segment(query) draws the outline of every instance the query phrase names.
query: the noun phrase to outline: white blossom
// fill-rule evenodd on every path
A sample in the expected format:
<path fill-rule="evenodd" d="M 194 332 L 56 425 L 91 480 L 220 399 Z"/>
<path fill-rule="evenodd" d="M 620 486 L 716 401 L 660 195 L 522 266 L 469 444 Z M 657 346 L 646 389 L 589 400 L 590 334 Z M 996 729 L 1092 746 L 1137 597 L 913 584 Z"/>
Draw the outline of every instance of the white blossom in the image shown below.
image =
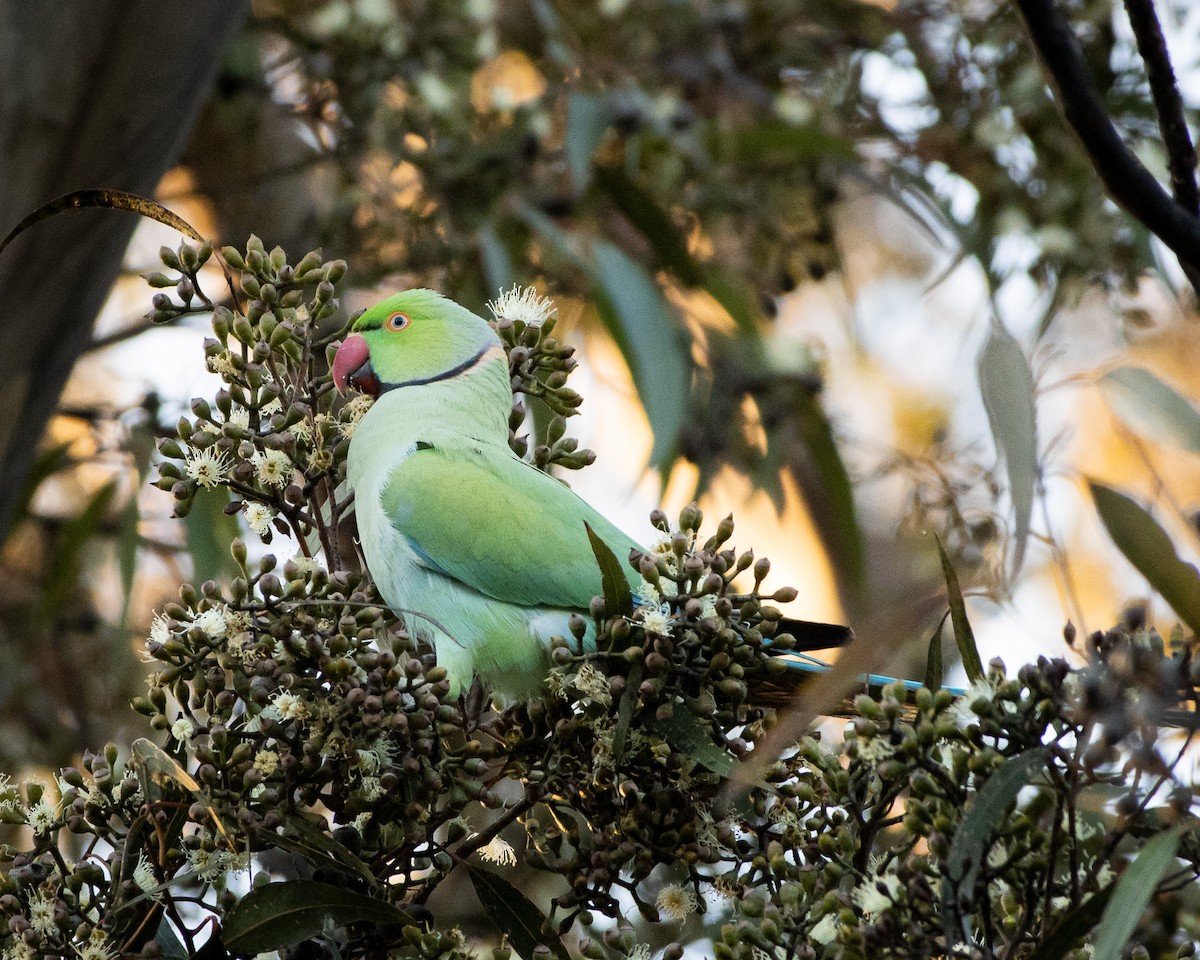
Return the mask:
<path fill-rule="evenodd" d="M 532 287 L 515 286 L 503 292 L 493 301 L 488 302 L 487 307 L 497 320 L 522 321 L 531 326 L 539 326 L 557 313 L 557 308 L 549 297 L 543 297 Z M 493 101 L 498 109 L 504 109 L 495 97 L 498 90 L 493 92 Z"/>
<path fill-rule="evenodd" d="M 579 669 L 573 681 L 575 688 L 586 697 L 591 700 L 606 706 L 611 705 L 611 692 L 607 678 L 589 662 L 584 662 Z"/>
<path fill-rule="evenodd" d="M 152 866 L 146 857 L 145 853 L 142 853 L 132 875 L 135 884 L 144 892 L 149 893 L 159 885 Z M 159 899 L 162 895 L 161 891 L 152 895 L 154 899 Z"/>
<path fill-rule="evenodd" d="M 226 479 L 229 464 L 226 455 L 213 446 L 200 451 L 194 451 L 188 455 L 185 468 L 186 474 L 201 487 L 210 488 L 217 486 L 220 482 Z"/>
<path fill-rule="evenodd" d="M 250 459 L 256 470 L 259 482 L 265 486 L 283 487 L 291 481 L 293 472 L 293 465 L 287 454 L 280 450 L 269 449 L 262 451 L 256 451 Z"/>
<path fill-rule="evenodd" d="M 670 920 L 682 920 L 698 909 L 698 902 L 694 892 L 690 889 L 677 884 L 668 884 L 661 889 L 656 899 L 655 904 L 660 913 Z"/>
<path fill-rule="evenodd" d="M 209 638 L 216 639 L 226 636 L 228 629 L 228 608 L 222 604 L 210 608 L 196 616 L 193 622 L 195 626 L 199 627 Z"/>
<path fill-rule="evenodd" d="M 488 862 L 503 866 L 512 866 L 516 864 L 517 860 L 516 854 L 511 844 L 499 837 L 495 837 L 486 845 L 479 850 L 480 857 Z"/>
<path fill-rule="evenodd" d="M 274 510 L 261 503 L 253 501 L 246 501 L 243 510 L 248 525 L 252 531 L 260 536 L 264 536 L 270 532 L 272 522 L 276 515 Z"/>
<path fill-rule="evenodd" d="M 39 891 L 30 898 L 28 914 L 31 925 L 36 932 L 44 938 L 53 937 L 57 932 L 57 925 L 54 918 L 55 899 L 42 891 Z"/>
<path fill-rule="evenodd" d="M 29 808 L 27 814 L 27 821 L 30 827 L 39 835 L 45 834 L 53 827 L 57 820 L 57 811 L 54 805 L 44 796 Z"/>
<path fill-rule="evenodd" d="M 657 608 L 651 608 L 645 607 L 641 608 L 643 615 L 642 620 L 644 628 L 649 633 L 667 637 L 670 631 L 671 616 L 669 606 L 664 602 Z"/>
<path fill-rule="evenodd" d="M 303 720 L 308 714 L 308 706 L 301 698 L 288 691 L 280 691 L 274 697 L 262 714 L 270 719 L 293 720 Z"/>
<path fill-rule="evenodd" d="M 170 733 L 172 737 L 181 743 L 188 741 L 195 731 L 195 724 L 187 717 L 182 715 L 173 722 L 170 729 Z"/>

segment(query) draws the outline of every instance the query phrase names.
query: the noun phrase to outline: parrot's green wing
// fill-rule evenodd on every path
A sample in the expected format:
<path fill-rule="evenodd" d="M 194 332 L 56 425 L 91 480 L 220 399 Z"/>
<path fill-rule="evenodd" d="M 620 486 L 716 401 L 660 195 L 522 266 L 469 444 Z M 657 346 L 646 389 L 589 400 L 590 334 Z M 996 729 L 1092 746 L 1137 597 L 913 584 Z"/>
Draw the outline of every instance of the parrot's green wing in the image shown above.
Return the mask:
<path fill-rule="evenodd" d="M 392 471 L 382 493 L 382 504 L 392 524 L 427 568 L 452 578 L 493 599 L 524 606 L 587 609 L 592 598 L 602 593 L 600 571 L 585 528 L 586 521 L 622 562 L 637 544 L 560 482 L 504 451 L 448 450 L 420 443 L 417 450 Z"/>

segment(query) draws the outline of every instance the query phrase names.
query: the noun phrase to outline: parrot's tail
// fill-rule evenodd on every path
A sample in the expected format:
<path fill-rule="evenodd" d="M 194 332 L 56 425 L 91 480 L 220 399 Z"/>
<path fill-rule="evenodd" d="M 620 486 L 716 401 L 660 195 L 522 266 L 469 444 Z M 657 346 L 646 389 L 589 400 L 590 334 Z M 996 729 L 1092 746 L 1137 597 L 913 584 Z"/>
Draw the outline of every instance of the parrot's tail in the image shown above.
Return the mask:
<path fill-rule="evenodd" d="M 806 653 L 791 651 L 777 655 L 775 660 L 786 665 L 789 669 L 778 673 L 769 680 L 763 680 L 752 683 L 750 690 L 750 701 L 757 705 L 779 709 L 791 705 L 802 688 L 816 677 L 831 670 L 832 666 Z M 919 681 L 874 674 L 864 674 L 860 679 L 860 685 L 848 695 L 835 713 L 839 717 L 853 714 L 853 696 L 861 692 L 877 695 L 883 687 L 898 682 L 903 684 L 910 697 L 924 685 Z M 952 687 L 943 687 L 956 696 L 965 695 L 968 691 Z M 841 630 L 853 636 L 849 628 L 829 627 L 833 630 Z M 823 624 L 810 624 L 810 626 L 827 627 Z"/>
<path fill-rule="evenodd" d="M 854 632 L 849 626 L 785 618 L 777 621 L 775 635 L 786 633 L 795 638 L 796 643 L 792 649 L 798 651 L 809 651 L 829 649 L 846 646 L 854 639 Z"/>

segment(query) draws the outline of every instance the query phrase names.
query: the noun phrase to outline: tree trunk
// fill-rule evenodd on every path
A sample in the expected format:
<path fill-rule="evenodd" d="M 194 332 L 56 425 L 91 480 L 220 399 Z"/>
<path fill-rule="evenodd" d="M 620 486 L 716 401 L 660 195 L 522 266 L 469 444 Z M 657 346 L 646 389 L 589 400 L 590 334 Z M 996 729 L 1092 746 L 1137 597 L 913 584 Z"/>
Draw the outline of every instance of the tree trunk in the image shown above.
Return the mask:
<path fill-rule="evenodd" d="M 65 0 L 50 4 L 0 0 L 0 237 L 34 209 L 56 196 L 87 187 L 107 187 L 149 196 L 163 174 L 177 161 L 198 113 L 207 98 L 225 46 L 242 26 L 247 0 Z M 7 533 L 39 441 L 76 359 L 89 343 L 93 322 L 118 273 L 136 219 L 128 213 L 94 210 L 64 214 L 29 228 L 0 258 L 0 431 L 0 540 Z"/>

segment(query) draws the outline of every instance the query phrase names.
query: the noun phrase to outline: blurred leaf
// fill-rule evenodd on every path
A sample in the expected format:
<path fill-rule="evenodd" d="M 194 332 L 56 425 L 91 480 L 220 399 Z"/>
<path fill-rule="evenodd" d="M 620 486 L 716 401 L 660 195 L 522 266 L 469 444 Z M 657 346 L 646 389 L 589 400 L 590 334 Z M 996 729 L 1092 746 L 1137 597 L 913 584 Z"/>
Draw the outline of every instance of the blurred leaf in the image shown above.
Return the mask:
<path fill-rule="evenodd" d="M 1089 481 L 1089 488 L 1104 526 L 1120 551 L 1172 608 L 1184 623 L 1194 632 L 1200 633 L 1200 575 L 1194 566 L 1181 560 L 1170 537 L 1149 513 L 1126 495 L 1095 481 Z"/>
<path fill-rule="evenodd" d="M 63 525 L 50 557 L 45 579 L 45 587 L 38 609 L 37 619 L 44 623 L 52 623 L 77 584 L 83 548 L 100 528 L 117 488 L 117 480 L 112 480 L 97 491 L 81 512 Z"/>
<path fill-rule="evenodd" d="M 788 161 L 823 159 L 831 158 L 850 159 L 855 156 L 853 144 L 848 140 L 828 134 L 816 126 L 799 126 L 780 121 L 769 121 L 738 132 L 735 138 L 735 148 L 742 159 L 774 159 Z"/>
<path fill-rule="evenodd" d="M 708 770 L 721 776 L 727 776 L 733 767 L 734 759 L 729 752 L 713 742 L 708 731 L 691 711 L 686 709 L 676 709 L 666 721 L 652 720 L 650 726 L 661 734 L 675 752 L 693 759 Z"/>
<path fill-rule="evenodd" d="M 998 451 L 1004 457 L 1015 516 L 1011 576 L 1016 577 L 1022 565 L 1030 526 L 1037 468 L 1037 436 L 1033 378 L 1026 358 L 1017 341 L 998 323 L 993 323 L 990 337 L 979 358 L 979 381 L 990 426 Z"/>
<path fill-rule="evenodd" d="M 944 614 L 938 621 L 928 641 L 926 670 L 923 683 L 925 687 L 931 690 L 941 689 L 944 677 L 942 638 L 946 616 Z"/>
<path fill-rule="evenodd" d="M 594 556 L 600 569 L 607 616 L 629 616 L 633 611 L 632 594 L 621 564 L 608 546 L 594 531 L 585 520 L 584 524 Z"/>
<path fill-rule="evenodd" d="M 654 440 L 651 462 L 656 465 L 663 463 L 673 454 L 684 421 L 690 392 L 690 374 L 686 343 L 681 329 L 653 278 L 639 265 L 607 240 L 594 243 L 594 276 L 611 310 L 600 310 L 624 353 L 653 432 Z"/>
<path fill-rule="evenodd" d="M 481 259 L 486 282 L 489 288 L 488 294 L 489 300 L 499 292 L 508 289 L 515 284 L 516 273 L 507 247 L 498 232 L 494 221 L 489 220 L 481 226 L 478 232 Z"/>
<path fill-rule="evenodd" d="M 132 455 L 136 472 L 136 481 L 134 492 L 120 518 L 117 540 L 117 555 L 123 594 L 122 609 L 118 623 L 122 630 L 126 626 L 136 570 L 137 552 L 140 545 L 139 527 L 140 515 L 138 492 L 146 479 L 155 449 L 154 433 L 148 422 L 132 427 L 126 445 Z"/>
<path fill-rule="evenodd" d="M 672 271 L 680 281 L 690 287 L 703 287 L 703 273 L 699 263 L 692 256 L 671 217 L 654 196 L 634 182 L 621 166 L 600 166 L 595 171 L 596 181 L 626 218 L 646 237 L 662 265 Z"/>
<path fill-rule="evenodd" d="M 594 171 L 597 182 L 621 212 L 646 238 L 662 266 L 671 271 L 679 281 L 689 287 L 705 289 L 724 308 L 744 332 L 753 332 L 756 328 L 756 312 L 752 305 L 752 299 L 742 285 L 719 271 L 702 264 L 692 255 L 672 218 L 653 195 L 639 186 L 620 166 L 600 166 Z"/>
<path fill-rule="evenodd" d="M 303 817 L 298 815 L 287 819 L 283 833 L 274 833 L 271 843 L 298 855 L 315 868 L 333 867 L 355 874 L 374 888 L 377 880 L 369 868 L 361 859 L 319 827 Z"/>
<path fill-rule="evenodd" d="M 789 452 L 788 464 L 806 501 L 811 515 L 838 577 L 840 586 L 853 606 L 858 603 L 867 587 L 864 548 L 850 478 L 835 442 L 831 425 L 815 394 L 806 392 L 795 401 L 789 425 L 797 430 L 803 454 L 795 450 Z"/>
<path fill-rule="evenodd" d="M 223 509 L 230 502 L 228 492 L 223 488 L 199 491 L 193 502 L 192 508 L 185 519 L 186 543 L 193 562 L 193 579 L 198 584 L 211 580 L 219 580 L 234 577 L 238 571 L 229 549 L 229 544 L 240 534 L 236 517 L 226 514 Z"/>
<path fill-rule="evenodd" d="M 957 830 L 952 842 L 943 883 L 943 912 L 948 945 L 960 942 L 970 935 L 968 920 L 975 897 L 975 884 L 994 832 L 1019 793 L 1044 769 L 1047 758 L 1046 747 L 1034 747 L 1008 759 L 990 776 L 976 795 Z"/>
<path fill-rule="evenodd" d="M 1180 840 L 1180 831 L 1173 829 L 1156 835 L 1148 841 L 1117 881 L 1094 938 L 1095 949 L 1094 960 L 1119 960 L 1142 915 L 1154 894 L 1161 879 L 1175 862 Z"/>
<path fill-rule="evenodd" d="M 1036 960 L 1061 960 L 1071 951 L 1081 946 L 1083 940 L 1093 929 L 1099 921 L 1113 893 L 1114 888 L 1110 887 L 1091 896 L 1070 912 L 1045 940 L 1036 954 Z"/>
<path fill-rule="evenodd" d="M 950 617 L 955 638 L 963 665 L 971 683 L 984 679 L 985 673 L 967 614 L 962 592 L 956 573 L 940 539 L 935 535 L 943 573 L 947 588 Z"/>
<path fill-rule="evenodd" d="M 1112 370 L 1100 378 L 1099 384 L 1105 398 L 1113 412 L 1132 430 L 1156 442 L 1171 444 L 1193 452 L 1200 452 L 1200 413 L 1191 402 L 1162 380 L 1145 368 L 1125 366 Z"/>
<path fill-rule="evenodd" d="M 336 886 L 309 880 L 294 880 L 267 884 L 253 890 L 235 904 L 226 915 L 222 931 L 223 940 L 231 952 L 247 956 L 285 948 L 321 933 L 328 923 L 339 925 L 361 922 L 391 925 L 410 925 L 414 922 L 409 915 L 385 901 Z"/>
<path fill-rule="evenodd" d="M 26 478 L 24 487 L 14 508 L 14 519 L 13 526 L 27 515 L 30 503 L 37 489 L 45 479 L 71 464 L 69 453 L 73 441 L 68 441 L 62 444 L 46 449 L 38 454 Z"/>
<path fill-rule="evenodd" d="M 610 101 L 606 96 L 573 91 L 568 97 L 565 148 L 568 167 L 575 191 L 580 194 L 585 190 L 592 176 L 592 158 L 612 120 L 613 113 Z"/>
<path fill-rule="evenodd" d="M 643 679 L 644 662 L 638 658 L 631 667 L 618 706 L 618 714 L 613 733 L 612 755 L 614 768 L 618 769 L 624 757 L 624 752 L 636 702 L 639 697 L 638 689 Z"/>
<path fill-rule="evenodd" d="M 494 873 L 468 864 L 469 875 L 484 911 L 502 935 L 506 935 L 514 951 L 525 960 L 532 960 L 536 948 L 540 945 L 547 946 L 558 960 L 570 960 L 570 955 L 560 938 L 548 929 L 547 918 L 519 889 Z"/>

